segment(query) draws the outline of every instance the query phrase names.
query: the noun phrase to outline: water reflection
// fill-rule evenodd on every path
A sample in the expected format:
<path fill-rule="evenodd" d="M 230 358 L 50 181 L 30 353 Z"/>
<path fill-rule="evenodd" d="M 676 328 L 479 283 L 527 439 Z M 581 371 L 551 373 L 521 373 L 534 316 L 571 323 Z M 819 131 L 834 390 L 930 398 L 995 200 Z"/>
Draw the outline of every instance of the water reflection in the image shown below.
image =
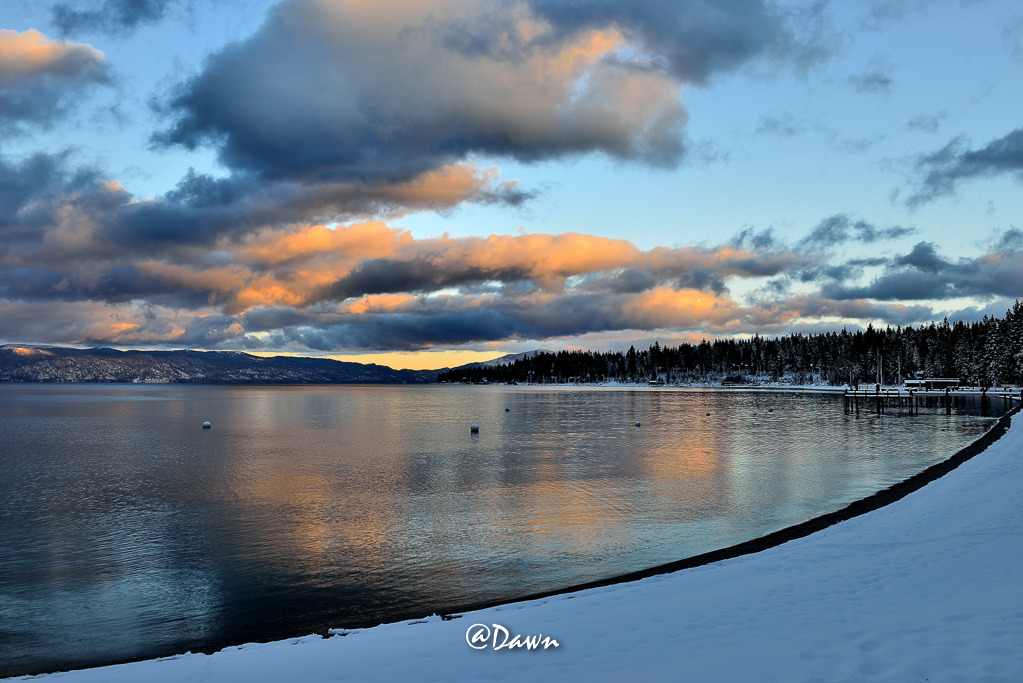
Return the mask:
<path fill-rule="evenodd" d="M 991 420 L 933 411 L 914 416 L 846 415 L 837 397 L 803 395 L 488 387 L 336 387 L 7 386 L 0 396 L 0 468 L 0 529 L 0 674 L 51 670 L 376 623 L 546 590 L 650 566 L 745 540 L 837 508 L 921 469 L 976 437 Z"/>

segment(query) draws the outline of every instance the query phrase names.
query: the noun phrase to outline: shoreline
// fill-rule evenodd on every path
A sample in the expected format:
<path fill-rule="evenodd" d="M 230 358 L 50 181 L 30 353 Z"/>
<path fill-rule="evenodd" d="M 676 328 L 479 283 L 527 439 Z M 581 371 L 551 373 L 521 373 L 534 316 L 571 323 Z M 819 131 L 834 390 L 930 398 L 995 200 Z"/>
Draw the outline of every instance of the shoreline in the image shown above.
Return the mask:
<path fill-rule="evenodd" d="M 499 612 L 524 608 L 529 605 L 548 603 L 549 599 L 572 600 L 579 594 L 598 592 L 614 587 L 643 585 L 642 580 L 657 577 L 667 578 L 685 575 L 678 572 L 682 569 L 691 569 L 725 561 L 746 558 L 793 541 L 810 537 L 840 522 L 850 520 L 870 512 L 884 508 L 946 475 L 999 441 L 1005 434 L 1014 415 L 1021 411 L 1017 406 L 997 420 L 981 437 L 942 461 L 900 482 L 836 511 L 746 542 L 718 550 L 610 578 L 517 598 L 513 601 L 497 601 L 475 604 L 451 610 L 443 615 L 383 624 L 371 628 L 333 631 L 342 635 L 367 634 L 374 632 L 388 632 L 409 624 L 441 623 L 459 620 L 470 612 Z M 195 658 L 210 660 L 225 657 L 234 652 L 276 647 L 289 643 L 311 642 L 334 643 L 343 640 L 337 637 L 326 639 L 316 634 L 268 643 L 253 643 L 225 648 L 212 655 L 187 654 L 152 660 L 146 660 L 89 669 L 83 669 L 40 675 L 79 676 L 96 675 L 103 679 L 103 672 L 111 673 L 120 667 L 157 666 L 163 663 Z"/>

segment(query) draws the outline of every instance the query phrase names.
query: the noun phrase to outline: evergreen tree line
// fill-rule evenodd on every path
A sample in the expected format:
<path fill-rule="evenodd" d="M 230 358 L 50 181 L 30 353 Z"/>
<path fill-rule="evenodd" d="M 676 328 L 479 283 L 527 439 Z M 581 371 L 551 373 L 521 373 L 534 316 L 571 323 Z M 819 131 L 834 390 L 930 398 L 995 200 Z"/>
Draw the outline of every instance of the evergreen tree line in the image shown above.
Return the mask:
<path fill-rule="evenodd" d="M 1023 305 L 1018 299 L 1003 319 L 986 316 L 978 322 L 932 323 L 928 326 L 876 329 L 870 326 L 864 331 L 790 335 L 776 338 L 726 339 L 669 347 L 655 342 L 648 350 L 638 351 L 632 346 L 627 353 L 582 351 L 542 352 L 530 358 L 495 367 L 465 367 L 440 373 L 438 381 L 469 382 L 561 383 L 566 382 L 644 382 L 660 380 L 666 383 L 776 381 L 784 378 L 798 384 L 814 381 L 836 385 L 895 384 L 914 376 L 958 378 L 962 383 L 980 387 L 1023 383 Z"/>

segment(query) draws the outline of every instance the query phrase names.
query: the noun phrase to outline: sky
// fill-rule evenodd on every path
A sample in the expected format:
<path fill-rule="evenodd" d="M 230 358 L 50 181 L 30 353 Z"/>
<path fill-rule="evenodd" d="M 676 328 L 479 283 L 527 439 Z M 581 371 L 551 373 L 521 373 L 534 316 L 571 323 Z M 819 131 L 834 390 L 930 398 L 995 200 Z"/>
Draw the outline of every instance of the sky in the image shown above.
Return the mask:
<path fill-rule="evenodd" d="M 368 1 L 364 0 L 89 0 L 77 2 L 6 0 L 0 10 L 0 343 L 224 350 L 327 356 L 411 368 L 437 368 L 539 348 L 614 350 L 736 336 L 769 336 L 1000 317 L 1023 292 L 1023 5 L 989 0 L 895 0 L 798 2 L 683 0 Z"/>

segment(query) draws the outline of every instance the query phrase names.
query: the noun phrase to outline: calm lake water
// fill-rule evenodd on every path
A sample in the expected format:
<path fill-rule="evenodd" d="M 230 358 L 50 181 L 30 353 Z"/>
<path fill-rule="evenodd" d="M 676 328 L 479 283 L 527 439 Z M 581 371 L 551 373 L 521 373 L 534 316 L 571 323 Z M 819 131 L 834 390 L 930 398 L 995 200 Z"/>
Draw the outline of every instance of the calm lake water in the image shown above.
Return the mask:
<path fill-rule="evenodd" d="M 66 669 L 398 620 L 605 578 L 727 546 L 833 511 L 945 458 L 982 433 L 995 418 L 933 412 L 846 415 L 840 395 L 547 387 L 369 386 L 0 385 L 0 675 Z"/>

